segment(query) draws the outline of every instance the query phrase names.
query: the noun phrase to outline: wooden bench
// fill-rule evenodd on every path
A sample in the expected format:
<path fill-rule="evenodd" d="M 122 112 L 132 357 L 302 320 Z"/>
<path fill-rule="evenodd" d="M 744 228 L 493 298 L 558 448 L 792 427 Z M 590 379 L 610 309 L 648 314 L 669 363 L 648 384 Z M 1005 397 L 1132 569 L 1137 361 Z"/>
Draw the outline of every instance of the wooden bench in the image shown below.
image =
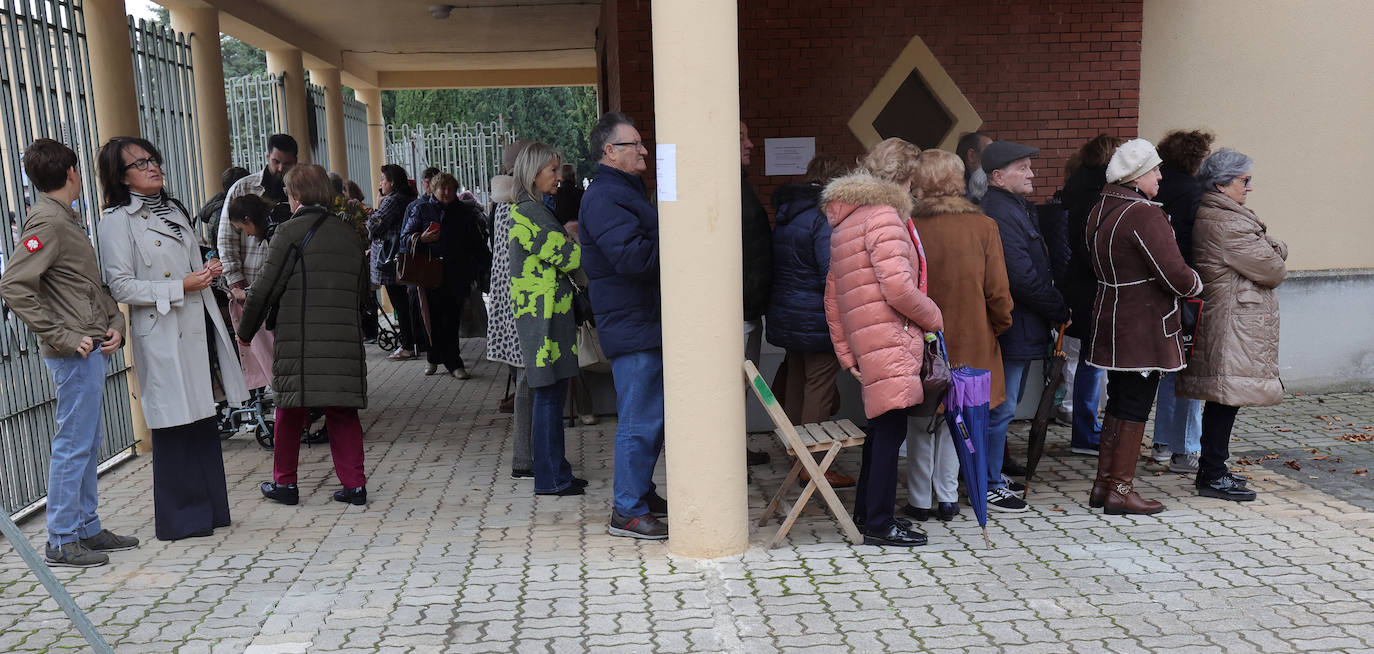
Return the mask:
<path fill-rule="evenodd" d="M 826 478 L 825 474 L 843 448 L 864 444 L 865 433 L 848 420 L 844 420 L 793 426 L 768 386 L 752 362 L 746 360 L 743 365 L 747 385 L 753 390 L 775 425 L 775 433 L 795 462 L 778 491 L 772 498 L 758 524 L 763 528 L 779 509 L 788 491 L 804 469 L 810 478 L 800 495 L 790 508 L 769 545 L 770 549 L 778 547 L 801 513 L 814 492 L 818 492 L 845 533 L 854 544 L 862 544 L 863 537 Z M 818 464 L 813 453 L 826 453 Z"/>

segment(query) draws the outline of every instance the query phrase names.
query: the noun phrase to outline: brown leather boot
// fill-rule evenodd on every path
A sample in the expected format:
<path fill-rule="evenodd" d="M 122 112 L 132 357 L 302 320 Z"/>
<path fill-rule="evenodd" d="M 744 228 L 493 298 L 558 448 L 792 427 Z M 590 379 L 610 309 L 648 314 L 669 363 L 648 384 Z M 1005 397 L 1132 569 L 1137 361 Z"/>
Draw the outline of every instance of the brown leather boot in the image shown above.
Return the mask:
<path fill-rule="evenodd" d="M 1090 493 L 1089 506 L 1093 508 L 1103 508 L 1110 484 L 1110 475 L 1113 453 L 1117 443 L 1120 422 L 1114 415 L 1108 414 L 1104 418 L 1102 431 L 1100 435 L 1100 448 L 1097 463 L 1097 475 Z"/>
<path fill-rule="evenodd" d="M 1111 458 L 1110 484 L 1105 502 L 1105 513 L 1111 515 L 1133 514 L 1138 515 L 1149 515 L 1163 511 L 1165 507 L 1162 503 L 1146 500 L 1133 490 L 1133 482 L 1138 463 L 1140 448 L 1146 426 L 1144 422 L 1119 421 L 1116 441 Z"/>

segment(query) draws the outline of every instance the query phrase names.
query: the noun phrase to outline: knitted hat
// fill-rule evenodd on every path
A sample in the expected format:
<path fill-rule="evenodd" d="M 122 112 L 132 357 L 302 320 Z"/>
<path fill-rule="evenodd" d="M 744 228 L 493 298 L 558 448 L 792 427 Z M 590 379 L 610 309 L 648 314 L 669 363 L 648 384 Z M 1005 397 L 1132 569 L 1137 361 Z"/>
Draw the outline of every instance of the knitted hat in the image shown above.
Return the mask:
<path fill-rule="evenodd" d="M 1116 184 L 1126 184 L 1142 176 L 1162 163 L 1161 159 L 1153 145 L 1149 141 L 1137 138 L 1124 143 L 1117 148 L 1112 156 L 1107 168 L 1106 182 Z"/>
<path fill-rule="evenodd" d="M 991 174 L 995 170 L 1003 168 L 1018 160 L 1038 154 L 1038 148 L 1009 141 L 996 141 L 985 147 L 981 154 L 980 164 L 985 173 Z"/>

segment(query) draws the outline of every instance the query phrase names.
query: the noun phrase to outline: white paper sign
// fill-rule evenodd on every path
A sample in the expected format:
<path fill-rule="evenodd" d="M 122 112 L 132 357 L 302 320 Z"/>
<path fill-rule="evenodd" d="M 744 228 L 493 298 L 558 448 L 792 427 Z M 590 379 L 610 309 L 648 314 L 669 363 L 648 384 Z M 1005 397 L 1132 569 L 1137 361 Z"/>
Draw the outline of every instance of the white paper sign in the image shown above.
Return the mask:
<path fill-rule="evenodd" d="M 815 153 L 815 137 L 797 137 L 793 138 L 765 138 L 765 174 L 769 176 L 782 175 L 798 175 L 805 174 L 807 167 Z"/>
<path fill-rule="evenodd" d="M 672 202 L 677 200 L 676 144 L 661 144 L 656 145 L 656 163 L 657 197 L 659 202 Z"/>

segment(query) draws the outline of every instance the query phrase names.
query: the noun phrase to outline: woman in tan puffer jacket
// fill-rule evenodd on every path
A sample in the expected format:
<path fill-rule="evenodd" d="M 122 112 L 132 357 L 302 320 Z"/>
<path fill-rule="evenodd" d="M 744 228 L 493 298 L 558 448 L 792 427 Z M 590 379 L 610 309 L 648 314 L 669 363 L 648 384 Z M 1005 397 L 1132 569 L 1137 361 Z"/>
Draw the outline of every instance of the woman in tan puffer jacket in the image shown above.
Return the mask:
<path fill-rule="evenodd" d="M 1287 245 L 1268 235 L 1266 225 L 1244 204 L 1251 189 L 1251 158 L 1234 150 L 1222 149 L 1206 158 L 1197 174 L 1205 192 L 1193 229 L 1194 264 L 1204 283 L 1202 316 L 1192 357 L 1177 383 L 1176 393 L 1181 397 L 1205 400 L 1202 423 L 1202 450 L 1195 485 L 1202 496 L 1238 501 L 1254 500 L 1256 494 L 1226 468 L 1229 439 L 1239 407 L 1278 405 L 1282 394 L 1278 365 L 1279 315 L 1275 289 L 1286 277 Z"/>
<path fill-rule="evenodd" d="M 926 535 L 894 520 L 897 453 L 906 436 L 907 409 L 923 402 L 920 374 L 925 333 L 943 329 L 941 311 L 924 292 L 924 262 L 908 222 L 912 203 L 910 192 L 919 148 L 894 137 L 877 144 L 864 159 L 858 172 L 831 181 L 821 198 L 831 227 L 831 263 L 826 285 L 825 308 L 832 341 L 840 365 L 860 380 L 868 424 L 854 513 L 864 521 L 865 544 L 911 546 L 925 544 Z"/>

